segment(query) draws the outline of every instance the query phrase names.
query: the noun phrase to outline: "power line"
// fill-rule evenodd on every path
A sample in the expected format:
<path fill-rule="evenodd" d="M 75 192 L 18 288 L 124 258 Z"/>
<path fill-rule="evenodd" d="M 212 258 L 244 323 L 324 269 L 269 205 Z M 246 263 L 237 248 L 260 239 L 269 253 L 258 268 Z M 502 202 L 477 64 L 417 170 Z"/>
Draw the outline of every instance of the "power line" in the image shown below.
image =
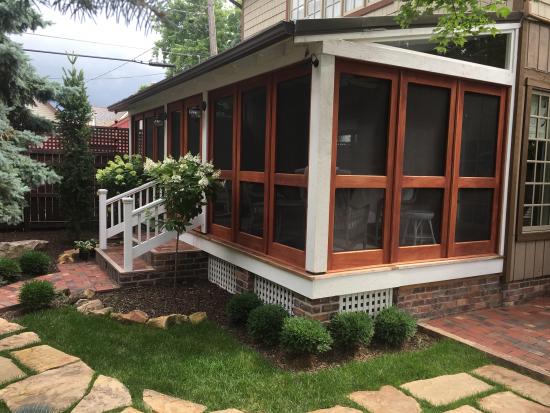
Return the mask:
<path fill-rule="evenodd" d="M 25 35 L 30 35 L 34 36 L 50 38 L 80 42 L 94 44 L 110 46 L 126 48 L 141 50 L 146 50 L 145 48 L 141 47 L 111 43 L 94 41 L 67 37 L 58 36 L 50 35 L 35 33 L 28 33 L 22 33 Z"/>
<path fill-rule="evenodd" d="M 136 78 L 145 77 L 156 76 L 165 75 L 165 73 L 164 72 L 160 72 L 158 73 L 149 74 L 137 75 L 128 76 L 112 77 L 103 77 L 102 80 L 112 80 L 123 79 Z M 61 80 L 64 78 L 60 77 L 49 77 L 50 80 Z"/>
<path fill-rule="evenodd" d="M 129 63 L 130 62 L 124 62 L 118 66 L 103 73 L 91 79 L 90 79 L 85 83 L 96 80 L 106 75 L 115 71 Z M 136 59 L 149 51 L 153 49 L 151 47 L 143 52 L 135 56 L 133 59 Z"/>
<path fill-rule="evenodd" d="M 134 63 L 152 66 L 159 67 L 169 67 L 173 68 L 175 65 L 158 62 L 154 62 L 150 61 L 149 62 L 134 60 L 136 59 L 129 59 L 110 57 L 91 55 L 78 54 L 65 52 L 59 52 L 42 50 L 34 49 L 23 49 L 24 51 L 29 52 L 42 53 L 46 54 L 61 55 L 69 55 L 78 57 L 87 58 L 106 60 L 121 61 L 126 63 Z M 150 50 L 149 48 L 146 52 Z M 144 53 L 137 56 L 144 54 Z"/>

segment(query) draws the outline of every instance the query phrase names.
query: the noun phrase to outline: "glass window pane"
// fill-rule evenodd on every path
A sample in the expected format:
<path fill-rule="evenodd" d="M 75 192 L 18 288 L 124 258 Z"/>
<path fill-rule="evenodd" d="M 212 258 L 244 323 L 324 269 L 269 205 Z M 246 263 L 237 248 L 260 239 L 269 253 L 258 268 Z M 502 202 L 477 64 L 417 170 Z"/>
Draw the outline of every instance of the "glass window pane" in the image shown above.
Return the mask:
<path fill-rule="evenodd" d="M 281 82 L 277 85 L 276 156 L 276 172 L 281 173 L 304 174 L 308 164 L 309 136 L 310 96 L 310 75 Z"/>
<path fill-rule="evenodd" d="M 215 167 L 223 170 L 232 170 L 233 127 L 233 96 L 229 96 L 218 100 L 214 104 L 214 120 L 213 143 L 213 159 Z"/>
<path fill-rule="evenodd" d="M 152 118 L 147 118 L 145 121 L 146 126 L 145 137 L 145 156 L 151 159 L 153 159 L 154 146 L 153 137 L 154 127 Z"/>
<path fill-rule="evenodd" d="M 404 175 L 415 176 L 445 176 L 446 150 L 447 146 L 450 90 L 442 88 L 417 84 L 409 84 L 408 91 L 405 138 L 404 169 Z"/>
<path fill-rule="evenodd" d="M 500 101 L 500 97 L 467 92 L 464 98 L 464 106 L 462 128 L 462 134 L 460 166 L 460 176 L 471 177 L 487 177 L 494 176 L 495 170 L 496 144 L 497 144 Z"/>
<path fill-rule="evenodd" d="M 143 120 L 138 120 L 134 121 L 134 141 L 133 145 L 132 150 L 134 154 L 140 154 L 142 153 L 143 143 Z"/>
<path fill-rule="evenodd" d="M 400 246 L 407 246 L 437 244 L 441 243 L 440 242 L 442 213 L 443 193 L 443 189 L 411 188 L 402 189 L 400 219 Z"/>
<path fill-rule="evenodd" d="M 458 242 L 489 240 L 491 236 L 493 189 L 474 189 L 464 188 L 458 190 L 458 200 L 455 239 Z"/>
<path fill-rule="evenodd" d="M 540 101 L 539 116 L 547 117 L 548 115 L 548 109 L 549 97 L 547 96 L 541 96 Z"/>
<path fill-rule="evenodd" d="M 382 248 L 383 225 L 384 213 L 384 189 L 336 189 L 335 196 L 334 221 L 333 252 L 378 249 Z"/>
<path fill-rule="evenodd" d="M 159 126 L 161 127 L 157 127 L 157 159 L 159 160 L 163 160 L 165 156 L 164 155 L 164 126 Z"/>
<path fill-rule="evenodd" d="M 198 155 L 200 152 L 200 148 L 201 136 L 200 134 L 201 130 L 200 126 L 201 122 L 201 116 L 202 112 L 200 107 L 196 106 L 198 107 L 188 108 L 187 113 L 187 151 L 192 153 L 194 155 Z"/>
<path fill-rule="evenodd" d="M 173 111 L 170 116 L 171 118 L 171 151 L 170 155 L 175 159 L 179 159 L 181 152 L 180 146 L 181 124 L 180 126 L 181 121 L 180 117 L 182 112 L 177 111 Z"/>
<path fill-rule="evenodd" d="M 390 105 L 391 81 L 347 74 L 343 74 L 340 81 L 337 153 L 336 170 L 338 174 L 350 175 L 386 175 L 387 141 Z"/>
<path fill-rule="evenodd" d="M 232 202 L 232 185 L 231 181 L 227 180 L 223 184 L 222 188 L 216 193 L 216 197 L 214 201 L 213 214 L 213 222 L 216 224 L 231 228 Z"/>
<path fill-rule="evenodd" d="M 241 132 L 241 164 L 240 169 L 244 171 L 264 171 L 265 155 L 266 112 L 266 87 L 261 87 L 242 94 L 242 109 Z"/>
<path fill-rule="evenodd" d="M 260 183 L 241 182 L 240 189 L 240 231 L 261 237 L 263 236 L 264 201 L 264 185 Z"/>
<path fill-rule="evenodd" d="M 283 186 L 275 185 L 274 231 L 273 238 L 274 242 L 280 243 L 295 248 L 305 250 L 306 224 L 307 192 L 306 188 Z"/>

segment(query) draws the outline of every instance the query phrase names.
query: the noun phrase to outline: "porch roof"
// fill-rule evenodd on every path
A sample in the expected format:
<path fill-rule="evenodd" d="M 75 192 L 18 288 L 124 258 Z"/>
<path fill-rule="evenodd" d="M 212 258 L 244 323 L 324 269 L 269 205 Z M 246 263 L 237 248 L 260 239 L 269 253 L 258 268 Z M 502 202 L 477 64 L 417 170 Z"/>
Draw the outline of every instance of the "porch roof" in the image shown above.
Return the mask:
<path fill-rule="evenodd" d="M 294 36 L 317 35 L 396 29 L 400 27 L 393 16 L 376 16 L 372 17 L 359 17 L 320 19 L 307 19 L 294 22 L 283 21 L 269 28 L 225 51 L 172 77 L 163 80 L 143 90 L 109 106 L 108 110 L 117 112 L 126 110 L 133 104 L 183 82 L 188 81 L 203 74 L 240 59 L 276 43 Z M 421 16 L 410 27 L 431 27 L 437 23 L 438 16 Z M 523 13 L 519 12 L 513 12 L 505 19 L 494 16 L 497 23 L 522 21 Z"/>

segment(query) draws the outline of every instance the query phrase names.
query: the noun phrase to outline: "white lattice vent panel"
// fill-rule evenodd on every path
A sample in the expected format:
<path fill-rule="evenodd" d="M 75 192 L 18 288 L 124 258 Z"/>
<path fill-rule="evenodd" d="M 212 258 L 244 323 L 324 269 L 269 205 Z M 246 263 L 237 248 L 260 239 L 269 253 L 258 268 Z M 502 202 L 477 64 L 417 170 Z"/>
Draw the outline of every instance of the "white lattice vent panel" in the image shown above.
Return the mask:
<path fill-rule="evenodd" d="M 285 288 L 262 277 L 256 276 L 254 280 L 254 291 L 259 298 L 265 303 L 270 304 L 276 304 L 280 305 L 292 315 L 293 299 L 293 295 L 292 291 Z"/>
<path fill-rule="evenodd" d="M 223 289 L 233 294 L 235 294 L 237 290 L 236 287 L 235 265 L 232 264 L 213 256 L 209 256 L 208 265 L 208 277 L 209 281 L 217 285 Z"/>
<path fill-rule="evenodd" d="M 383 309 L 391 306 L 393 293 L 392 289 L 386 289 L 382 290 L 377 290 L 347 295 L 340 296 L 340 305 L 339 312 L 356 312 L 358 311 L 365 312 L 372 316 L 375 316 Z"/>

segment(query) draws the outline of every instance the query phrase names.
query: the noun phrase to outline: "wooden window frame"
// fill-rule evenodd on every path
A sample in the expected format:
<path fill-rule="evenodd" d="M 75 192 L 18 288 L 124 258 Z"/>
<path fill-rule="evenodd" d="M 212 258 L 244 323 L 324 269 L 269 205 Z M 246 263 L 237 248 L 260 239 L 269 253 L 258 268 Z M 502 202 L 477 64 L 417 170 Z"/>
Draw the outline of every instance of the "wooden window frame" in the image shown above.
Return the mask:
<path fill-rule="evenodd" d="M 330 202 L 331 208 L 329 224 L 328 268 L 334 270 L 386 263 L 390 261 L 391 236 L 390 231 L 393 181 L 394 177 L 394 168 L 396 127 L 399 81 L 399 70 L 347 61 L 338 61 L 336 65 L 333 118 L 333 132 L 331 172 L 331 197 Z M 386 175 L 382 176 L 362 175 L 336 175 L 337 145 L 338 135 L 340 82 L 342 74 L 349 74 L 391 81 L 388 121 L 388 129 L 386 153 Z M 385 193 L 382 238 L 382 248 L 370 250 L 333 252 L 334 231 L 335 199 L 336 190 L 341 188 L 384 189 Z"/>
<path fill-rule="evenodd" d="M 143 155 L 144 139 L 144 126 L 145 126 L 144 122 L 143 113 L 132 115 L 132 150 L 132 154 L 136 154 Z M 135 128 L 135 123 L 142 121 L 142 128 L 141 147 L 138 152 L 138 134 L 139 128 Z"/>
<path fill-rule="evenodd" d="M 523 120 L 521 152 L 521 159 L 519 185 L 518 207 L 516 224 L 517 232 L 517 240 L 520 242 L 525 242 L 542 240 L 546 240 L 550 239 L 550 230 L 530 231 L 524 229 L 526 228 L 523 224 L 524 204 L 528 156 L 529 133 L 531 110 L 531 101 L 533 93 L 540 92 L 546 94 L 550 94 L 550 88 L 548 88 L 548 84 L 528 77 L 526 88 L 523 116 Z"/>
<path fill-rule="evenodd" d="M 340 7 L 340 15 L 335 17 L 330 17 L 328 18 L 351 17 L 363 16 L 377 10 L 392 4 L 395 0 L 379 0 L 369 4 L 368 0 L 364 1 L 362 6 L 349 11 L 345 11 L 345 0 L 341 0 Z M 293 0 L 287 0 L 287 20 L 293 20 L 292 16 L 293 6 Z M 321 0 L 321 18 L 326 18 L 326 0 Z M 308 9 L 307 0 L 304 0 L 304 16 L 300 19 L 308 19 Z"/>
<path fill-rule="evenodd" d="M 143 134 L 142 149 L 141 154 L 145 159 L 146 155 L 146 123 L 147 119 L 154 118 L 160 115 L 164 112 L 164 107 L 160 107 L 135 115 L 137 120 L 143 120 Z M 153 124 L 153 156 L 152 160 L 156 162 L 160 159 L 158 159 L 158 127 Z M 164 135 L 160 138 L 164 141 Z M 167 151 L 165 151 L 165 156 L 167 155 Z"/>
<path fill-rule="evenodd" d="M 189 109 L 196 106 L 200 107 L 202 112 L 202 95 L 198 94 L 169 104 L 167 106 L 167 137 L 168 135 L 167 144 L 167 155 L 172 155 L 172 113 L 180 111 L 180 134 L 179 138 L 180 146 L 180 151 L 179 156 L 183 156 L 189 151 L 188 138 L 188 121 L 187 114 Z M 199 156 L 202 155 L 203 148 L 202 147 L 202 140 L 201 138 L 199 148 Z M 199 133 L 202 138 L 202 120 L 200 123 Z"/>
<path fill-rule="evenodd" d="M 450 209 L 449 244 L 448 256 L 466 256 L 488 254 L 496 251 L 497 238 L 499 231 L 498 224 L 500 216 L 499 211 L 501 194 L 503 144 L 506 131 L 505 126 L 508 92 L 505 88 L 475 82 L 461 81 L 458 88 L 457 123 L 456 123 L 455 146 L 453 164 L 453 177 Z M 499 98 L 499 106 L 494 175 L 490 177 L 466 177 L 460 176 L 460 163 L 463 119 L 465 96 L 467 92 L 477 93 L 483 95 L 495 96 Z M 458 211 L 458 193 L 462 188 L 475 189 L 493 189 L 493 195 L 491 212 L 491 235 L 489 240 L 460 242 L 455 241 L 457 215 Z"/>

